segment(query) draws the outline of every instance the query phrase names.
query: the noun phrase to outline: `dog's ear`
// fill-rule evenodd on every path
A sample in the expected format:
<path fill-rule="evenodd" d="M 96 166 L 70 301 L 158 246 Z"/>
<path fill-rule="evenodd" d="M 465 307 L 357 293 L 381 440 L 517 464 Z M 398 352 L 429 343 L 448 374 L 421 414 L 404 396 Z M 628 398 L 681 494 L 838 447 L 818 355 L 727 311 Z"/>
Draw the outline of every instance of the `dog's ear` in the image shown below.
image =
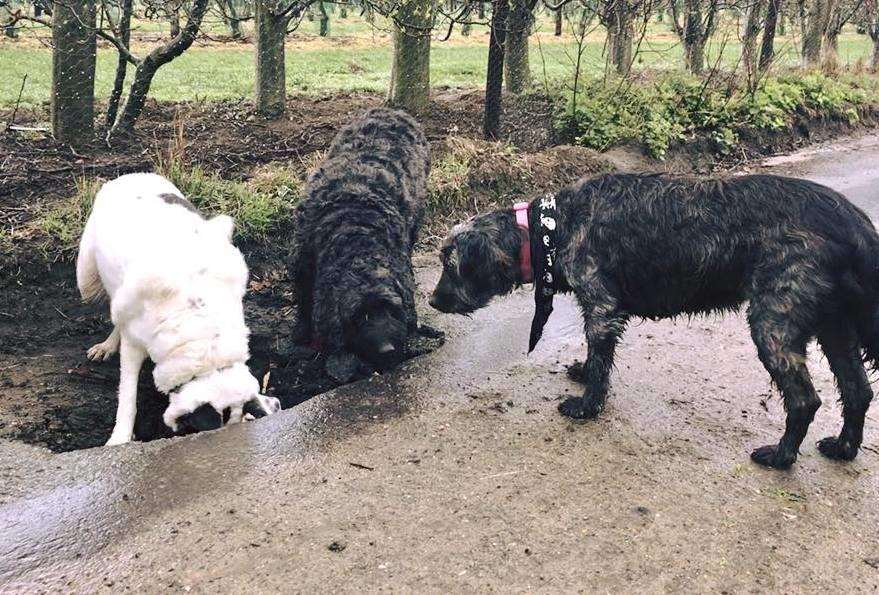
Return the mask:
<path fill-rule="evenodd" d="M 281 409 L 280 402 L 277 398 L 258 395 L 243 406 L 243 414 L 251 416 L 256 419 L 275 413 Z"/>
<path fill-rule="evenodd" d="M 466 278 L 470 277 L 479 270 L 483 266 L 489 265 L 490 253 L 489 239 L 486 234 L 479 232 L 471 232 L 461 236 L 457 242 L 458 262 L 458 271 L 460 276 Z"/>
<path fill-rule="evenodd" d="M 218 412 L 209 404 L 203 404 L 192 412 L 180 416 L 176 421 L 179 429 L 176 431 L 180 434 L 185 434 L 218 429 L 223 426 L 223 416 Z"/>
<path fill-rule="evenodd" d="M 218 215 L 207 221 L 207 226 L 228 240 L 231 241 L 234 231 L 234 220 L 230 217 L 226 215 Z"/>

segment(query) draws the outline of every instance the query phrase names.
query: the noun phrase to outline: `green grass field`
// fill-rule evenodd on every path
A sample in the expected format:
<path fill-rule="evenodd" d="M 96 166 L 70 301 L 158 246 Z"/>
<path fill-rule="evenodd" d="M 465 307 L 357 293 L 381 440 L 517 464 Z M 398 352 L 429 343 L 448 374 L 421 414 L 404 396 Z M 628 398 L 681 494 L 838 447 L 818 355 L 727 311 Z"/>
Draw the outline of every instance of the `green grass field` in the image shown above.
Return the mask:
<path fill-rule="evenodd" d="M 330 38 L 319 39 L 315 34 L 317 22 L 304 22 L 287 52 L 287 92 L 321 94 L 338 90 L 385 90 L 388 86 L 391 58 L 390 39 L 382 26 L 376 29 L 362 21 L 333 19 Z M 254 80 L 254 46 L 246 44 L 228 44 L 194 48 L 159 70 L 149 96 L 161 101 L 235 99 L 252 96 Z M 44 46 L 31 40 L 0 42 L 0 107 L 15 104 L 23 77 L 28 75 L 21 105 L 37 105 L 48 101 L 51 78 L 51 51 Z M 475 27 L 470 38 L 455 34 L 450 42 L 434 41 L 431 57 L 431 81 L 434 86 L 471 87 L 484 85 L 487 50 L 485 27 Z M 571 79 L 574 45 L 570 38 L 553 38 L 549 20 L 539 22 L 540 44 L 534 36 L 531 42 L 531 65 L 536 85 Z M 681 47 L 665 25 L 651 24 L 650 32 L 641 45 L 635 69 L 681 69 Z M 868 59 L 872 47 L 867 37 L 848 31 L 840 39 L 840 59 L 845 65 Z M 98 54 L 96 92 L 99 98 L 107 98 L 114 77 L 116 54 L 113 49 L 100 49 Z M 583 70 L 586 75 L 598 75 L 604 71 L 603 39 L 596 33 L 589 37 L 583 59 Z M 715 40 L 709 50 L 709 62 L 714 63 L 722 49 L 721 64 L 726 67 L 735 66 L 740 54 L 740 45 L 733 35 L 730 41 Z M 785 66 L 797 64 L 796 39 L 780 38 L 777 45 L 780 55 L 778 65 Z M 46 35 L 46 30 L 35 32 Z"/>

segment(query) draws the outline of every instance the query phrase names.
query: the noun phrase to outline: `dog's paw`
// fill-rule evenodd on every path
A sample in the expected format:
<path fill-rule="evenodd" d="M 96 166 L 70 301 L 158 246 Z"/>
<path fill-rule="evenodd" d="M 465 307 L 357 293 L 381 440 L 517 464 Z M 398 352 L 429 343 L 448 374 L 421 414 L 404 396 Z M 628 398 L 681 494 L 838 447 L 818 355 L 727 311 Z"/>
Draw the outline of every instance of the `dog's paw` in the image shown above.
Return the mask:
<path fill-rule="evenodd" d="M 106 443 L 106 446 L 116 446 L 128 443 L 132 441 L 133 436 L 129 435 L 118 434 L 114 433 Z"/>
<path fill-rule="evenodd" d="M 571 397 L 559 404 L 558 409 L 562 415 L 575 419 L 590 419 L 595 417 L 603 411 L 604 407 L 604 403 L 580 397 Z"/>
<path fill-rule="evenodd" d="M 779 469 L 789 469 L 796 460 L 796 453 L 792 456 L 780 450 L 777 445 L 768 445 L 755 449 L 751 454 L 751 459 L 756 463 L 763 466 Z"/>
<path fill-rule="evenodd" d="M 567 371 L 566 371 L 568 378 L 576 382 L 582 383 L 585 382 L 585 362 L 577 361 L 567 367 Z"/>
<path fill-rule="evenodd" d="M 839 438 L 830 436 L 823 439 L 817 442 L 817 449 L 826 457 L 835 460 L 851 461 L 855 458 L 858 452 L 858 447 L 847 441 L 840 441 Z"/>
<path fill-rule="evenodd" d="M 87 350 L 87 358 L 92 361 L 106 361 L 116 353 L 118 349 L 118 346 L 114 344 L 109 344 L 105 341 L 94 345 Z"/>

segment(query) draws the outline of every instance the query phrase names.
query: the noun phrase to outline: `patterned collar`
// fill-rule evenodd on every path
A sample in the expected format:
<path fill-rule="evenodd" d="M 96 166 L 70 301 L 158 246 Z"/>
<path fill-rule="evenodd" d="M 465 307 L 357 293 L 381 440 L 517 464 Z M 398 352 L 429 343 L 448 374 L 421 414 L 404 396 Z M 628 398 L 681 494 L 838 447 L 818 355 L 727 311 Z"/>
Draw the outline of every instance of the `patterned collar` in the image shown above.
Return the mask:
<path fill-rule="evenodd" d="M 535 312 L 532 322 L 529 343 L 529 353 L 532 351 L 542 336 L 544 326 L 553 310 L 553 298 L 556 291 L 555 265 L 556 259 L 556 238 L 557 216 L 556 199 L 554 195 L 548 194 L 534 202 L 538 210 L 536 217 L 538 236 L 536 242 L 531 242 L 532 254 L 532 261 L 535 266 Z"/>
<path fill-rule="evenodd" d="M 553 310 L 553 298 L 557 290 L 557 281 L 555 277 L 557 210 L 555 195 L 548 194 L 532 203 L 517 203 L 514 207 L 519 227 L 524 230 L 523 252 L 520 262 L 522 269 L 523 283 L 533 281 L 535 285 L 535 312 L 532 322 L 529 340 L 529 353 L 532 351 L 542 336 L 544 326 Z M 536 233 L 531 234 L 529 230 L 529 220 L 533 220 Z M 529 207 L 536 208 L 537 213 L 529 212 Z M 526 258 L 526 245 L 529 253 Z"/>

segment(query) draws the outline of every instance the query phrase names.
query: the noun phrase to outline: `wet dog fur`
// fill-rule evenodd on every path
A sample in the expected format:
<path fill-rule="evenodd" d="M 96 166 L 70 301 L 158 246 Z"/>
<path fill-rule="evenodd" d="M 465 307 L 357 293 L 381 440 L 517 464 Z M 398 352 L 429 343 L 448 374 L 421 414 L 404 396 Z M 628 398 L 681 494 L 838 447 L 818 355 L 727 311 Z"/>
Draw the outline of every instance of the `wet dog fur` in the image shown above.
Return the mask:
<path fill-rule="evenodd" d="M 615 349 L 631 317 L 657 319 L 738 309 L 747 301 L 747 319 L 759 358 L 783 397 L 787 417 L 785 431 L 778 444 L 755 449 L 751 458 L 759 464 L 779 468 L 791 467 L 820 403 L 806 366 L 806 346 L 815 337 L 828 359 L 844 404 L 841 434 L 819 441 L 819 450 L 830 459 L 853 460 L 862 442 L 864 420 L 872 395 L 863 361 L 875 367 L 879 358 L 879 236 L 867 216 L 836 191 L 809 181 L 768 175 L 754 175 L 717 179 L 693 179 L 660 175 L 614 174 L 579 181 L 556 194 L 558 212 L 556 277 L 561 291 L 573 293 L 582 311 L 588 350 L 586 362 L 571 367 L 570 375 L 587 386 L 583 395 L 565 400 L 558 408 L 564 415 L 579 419 L 595 417 L 604 409 Z M 442 276 L 430 300 L 442 312 L 469 313 L 522 284 L 519 262 L 520 233 L 511 208 L 479 216 L 454 228 L 441 249 Z M 533 207 L 529 226 L 536 230 Z"/>
<path fill-rule="evenodd" d="M 299 310 L 296 333 L 300 342 L 311 343 L 326 354 L 354 353 L 379 370 L 392 367 L 402 360 L 407 336 L 418 327 L 414 298 L 415 285 L 411 256 L 424 209 L 429 161 L 427 141 L 418 124 L 403 111 L 374 107 L 339 132 L 324 159 L 309 178 L 305 198 L 297 208 L 294 241 L 290 269 Z"/>
<path fill-rule="evenodd" d="M 259 394 L 259 384 L 247 368 L 249 331 L 244 321 L 242 302 L 249 272 L 240 253 L 230 242 L 234 224 L 231 218 L 221 215 L 206 221 L 172 183 L 155 174 L 128 174 L 105 184 L 99 191 L 82 236 L 77 261 L 77 282 L 82 298 L 88 301 L 109 297 L 113 331 L 106 340 L 88 349 L 89 360 L 106 360 L 118 350 L 120 357 L 120 385 L 116 422 L 107 445 L 121 444 L 133 440 L 138 376 L 144 360 L 149 357 L 156 363 L 153 375 L 157 389 L 169 395 L 169 405 L 162 418 L 167 426 L 181 434 L 219 427 L 228 422 L 239 422 L 246 416 L 259 417 L 279 410 L 279 400 Z"/>

